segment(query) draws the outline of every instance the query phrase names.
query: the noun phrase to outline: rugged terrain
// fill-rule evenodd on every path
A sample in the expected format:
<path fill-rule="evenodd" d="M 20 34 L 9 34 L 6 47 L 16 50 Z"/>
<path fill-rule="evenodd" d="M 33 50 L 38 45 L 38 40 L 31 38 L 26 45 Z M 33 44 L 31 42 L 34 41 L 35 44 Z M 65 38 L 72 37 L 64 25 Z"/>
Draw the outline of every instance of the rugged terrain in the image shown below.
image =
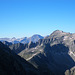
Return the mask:
<path fill-rule="evenodd" d="M 72 33 L 68 33 L 58 30 L 55 31 L 50 35 L 46 37 L 43 39 L 39 39 L 38 42 L 33 42 L 35 43 L 31 42 L 27 43 L 28 44 L 23 44 L 19 43 L 10 45 L 10 43 L 8 46 L 9 48 L 22 57 L 30 63 L 36 68 L 38 69 L 41 74 L 42 75 L 74 75 L 75 73 L 75 36 L 74 32 L 72 35 Z"/>
<path fill-rule="evenodd" d="M 75 66 L 75 34 L 63 32 L 64 31 L 55 30 L 57 31 L 55 31 L 49 36 L 43 39 L 40 39 L 38 42 L 37 46 L 34 47 L 29 49 L 30 48 L 27 48 L 20 52 L 19 55 L 21 56 L 32 64 L 42 72 L 46 75 L 46 74 L 49 75 L 50 75 L 51 72 L 56 75 L 64 75 L 66 70 L 70 70 L 71 68 Z"/>

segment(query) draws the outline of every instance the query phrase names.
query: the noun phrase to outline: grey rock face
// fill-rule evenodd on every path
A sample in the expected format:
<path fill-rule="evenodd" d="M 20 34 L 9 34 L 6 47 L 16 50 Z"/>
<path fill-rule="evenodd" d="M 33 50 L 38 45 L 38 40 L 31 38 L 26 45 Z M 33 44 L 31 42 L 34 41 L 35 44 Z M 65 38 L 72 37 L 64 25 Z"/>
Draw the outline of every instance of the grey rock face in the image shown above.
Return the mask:
<path fill-rule="evenodd" d="M 75 75 L 75 66 L 73 67 L 69 70 L 66 70 L 65 75 Z"/>
<path fill-rule="evenodd" d="M 28 48 L 32 48 L 36 46 L 38 44 L 31 42 L 28 43 Z"/>
<path fill-rule="evenodd" d="M 18 54 L 20 52 L 26 48 L 26 43 L 25 45 L 21 43 L 16 43 L 18 44 L 14 44 L 7 46 L 16 53 Z"/>
<path fill-rule="evenodd" d="M 7 46 L 16 53 L 17 53 L 17 54 L 26 49 L 29 49 L 37 46 L 37 43 L 30 42 L 26 44 L 19 43 L 10 45 Z"/>

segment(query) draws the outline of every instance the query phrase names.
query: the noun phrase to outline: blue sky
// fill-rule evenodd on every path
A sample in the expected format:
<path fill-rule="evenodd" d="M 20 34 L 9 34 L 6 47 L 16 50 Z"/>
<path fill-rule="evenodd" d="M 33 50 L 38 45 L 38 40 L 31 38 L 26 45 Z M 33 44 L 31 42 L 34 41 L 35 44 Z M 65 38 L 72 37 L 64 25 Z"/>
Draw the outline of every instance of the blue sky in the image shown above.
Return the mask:
<path fill-rule="evenodd" d="M 50 34 L 55 30 L 61 30 L 67 32 L 75 33 L 75 1 L 73 0 L 0 0 L 0 38 L 6 37 L 10 37 L 10 38 L 14 37 L 18 38 L 19 37 L 25 37 L 25 36 L 29 37 L 33 35 L 34 34 L 39 34 L 45 36 Z"/>

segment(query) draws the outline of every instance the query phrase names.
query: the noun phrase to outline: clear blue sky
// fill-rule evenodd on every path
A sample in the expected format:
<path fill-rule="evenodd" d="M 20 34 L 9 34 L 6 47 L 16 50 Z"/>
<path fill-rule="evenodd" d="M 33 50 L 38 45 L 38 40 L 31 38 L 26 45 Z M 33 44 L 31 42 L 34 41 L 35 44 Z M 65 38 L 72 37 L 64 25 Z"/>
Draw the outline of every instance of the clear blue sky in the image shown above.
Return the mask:
<path fill-rule="evenodd" d="M 39 34 L 44 36 L 48 35 L 53 32 L 53 31 L 58 29 L 63 31 L 68 32 L 75 33 L 75 0 L 0 0 L 0 38 L 3 37 L 23 37 L 27 36 L 28 37 L 33 35 L 34 34 Z"/>

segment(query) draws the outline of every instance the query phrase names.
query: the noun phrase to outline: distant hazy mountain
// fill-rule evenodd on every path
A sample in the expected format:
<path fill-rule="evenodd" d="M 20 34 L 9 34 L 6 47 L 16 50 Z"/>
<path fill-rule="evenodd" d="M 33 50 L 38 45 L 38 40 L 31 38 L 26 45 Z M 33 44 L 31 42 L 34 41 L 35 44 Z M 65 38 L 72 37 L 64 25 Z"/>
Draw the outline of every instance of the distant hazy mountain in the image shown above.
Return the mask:
<path fill-rule="evenodd" d="M 44 37 L 40 35 L 36 35 L 38 34 L 31 36 L 33 37 L 28 38 L 29 41 L 36 42 L 40 39 L 43 39 Z"/>
<path fill-rule="evenodd" d="M 40 75 L 37 69 L 36 69 L 30 64 L 25 60 L 19 56 L 17 55 L 13 52 L 5 45 L 0 42 L 0 75 Z"/>
<path fill-rule="evenodd" d="M 31 36 L 33 37 L 26 38 L 28 37 L 20 38 L 16 39 L 15 37 L 11 38 L 0 38 L 0 41 L 4 42 L 2 41 L 12 42 L 13 44 L 18 43 L 23 43 L 23 44 L 31 42 L 29 41 L 36 42 L 40 39 L 43 39 L 44 37 L 40 35 L 36 34 L 36 35 Z"/>
<path fill-rule="evenodd" d="M 39 39 L 43 39 L 44 37 L 40 35 L 37 34 L 33 35 L 33 36 L 28 38 L 26 37 L 19 41 L 21 43 L 28 43 L 32 41 L 34 43 L 38 41 Z"/>

